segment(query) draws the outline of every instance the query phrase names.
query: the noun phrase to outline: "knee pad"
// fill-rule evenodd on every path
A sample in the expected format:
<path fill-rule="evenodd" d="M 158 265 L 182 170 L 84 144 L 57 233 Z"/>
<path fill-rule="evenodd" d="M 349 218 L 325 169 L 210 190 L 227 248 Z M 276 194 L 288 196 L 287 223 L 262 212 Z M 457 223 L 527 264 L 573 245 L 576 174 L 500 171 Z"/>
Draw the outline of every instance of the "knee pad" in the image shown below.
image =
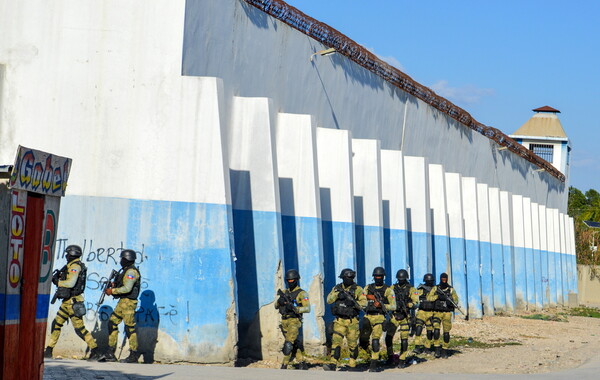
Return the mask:
<path fill-rule="evenodd" d="M 340 348 L 339 346 L 335 348 L 333 353 L 333 357 L 337 360 L 339 360 L 341 355 L 341 346 Z"/>
<path fill-rule="evenodd" d="M 118 326 L 111 320 L 109 320 L 107 325 L 108 329 L 109 336 L 112 332 L 117 331 L 118 331 Z"/>
<path fill-rule="evenodd" d="M 440 329 L 434 329 L 433 334 L 433 339 L 438 340 L 440 337 Z"/>
<path fill-rule="evenodd" d="M 293 350 L 293 345 L 291 342 L 287 341 L 286 340 L 283 346 L 282 351 L 285 356 L 287 356 L 291 354 Z"/>
<path fill-rule="evenodd" d="M 378 339 L 373 339 L 372 342 L 372 348 L 373 352 L 379 352 L 380 350 L 380 340 Z"/>
<path fill-rule="evenodd" d="M 433 331 L 431 330 L 427 330 L 426 335 L 427 333 L 427 338 L 428 340 L 432 340 L 433 338 Z"/>
<path fill-rule="evenodd" d="M 401 340 L 400 351 L 402 352 L 406 352 L 408 349 L 408 341 L 407 339 L 403 339 Z"/>
<path fill-rule="evenodd" d="M 359 346 L 365 350 L 367 350 L 369 345 L 369 338 L 368 336 L 366 337 L 361 337 L 359 340 Z"/>
<path fill-rule="evenodd" d="M 356 347 L 351 351 L 350 356 L 352 359 L 356 359 L 358 356 L 358 347 Z"/>
<path fill-rule="evenodd" d="M 415 332 L 416 336 L 421 336 L 423 328 L 423 325 L 422 324 L 418 324 L 416 327 L 416 331 Z"/>
<path fill-rule="evenodd" d="M 133 333 L 135 333 L 135 326 L 131 326 L 125 325 L 125 332 L 127 337 L 130 338 Z"/>
<path fill-rule="evenodd" d="M 385 343 L 388 348 L 391 348 L 393 345 L 393 336 L 388 334 L 388 335 L 385 336 Z"/>
<path fill-rule="evenodd" d="M 450 339 L 450 333 L 448 332 L 444 332 L 443 335 L 443 339 L 445 343 L 449 343 Z"/>

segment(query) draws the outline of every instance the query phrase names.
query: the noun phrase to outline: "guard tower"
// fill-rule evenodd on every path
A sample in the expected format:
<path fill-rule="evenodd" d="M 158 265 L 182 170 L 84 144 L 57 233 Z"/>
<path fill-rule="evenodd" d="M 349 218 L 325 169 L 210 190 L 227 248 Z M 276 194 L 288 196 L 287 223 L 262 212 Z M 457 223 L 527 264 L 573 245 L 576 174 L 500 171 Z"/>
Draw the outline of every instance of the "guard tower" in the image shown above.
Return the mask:
<path fill-rule="evenodd" d="M 570 153 L 571 149 L 570 142 L 557 115 L 560 111 L 548 106 L 545 106 L 531 110 L 536 113 L 516 131 L 511 137 L 528 149 L 540 157 L 547 161 L 564 174 L 568 182 L 570 162 Z"/>

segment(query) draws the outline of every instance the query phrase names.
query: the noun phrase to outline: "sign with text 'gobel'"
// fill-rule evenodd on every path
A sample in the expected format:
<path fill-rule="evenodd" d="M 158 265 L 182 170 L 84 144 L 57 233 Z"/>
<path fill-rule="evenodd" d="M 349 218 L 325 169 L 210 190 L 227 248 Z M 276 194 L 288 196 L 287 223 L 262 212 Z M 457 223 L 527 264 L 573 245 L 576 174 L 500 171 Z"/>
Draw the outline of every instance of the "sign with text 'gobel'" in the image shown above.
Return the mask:
<path fill-rule="evenodd" d="M 17 189 L 48 195 L 59 196 L 64 196 L 66 189 L 72 161 L 72 159 L 59 156 L 53 154 L 19 146 L 10 179 L 10 188 Z"/>

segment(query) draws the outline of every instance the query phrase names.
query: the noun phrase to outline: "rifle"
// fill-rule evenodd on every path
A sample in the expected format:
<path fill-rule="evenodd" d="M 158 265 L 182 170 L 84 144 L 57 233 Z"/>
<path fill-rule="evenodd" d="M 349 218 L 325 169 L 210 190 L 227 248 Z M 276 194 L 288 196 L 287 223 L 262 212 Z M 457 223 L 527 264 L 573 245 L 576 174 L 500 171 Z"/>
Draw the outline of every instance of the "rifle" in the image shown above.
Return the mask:
<path fill-rule="evenodd" d="M 449 297 L 438 287 L 436 287 L 436 292 L 438 295 L 439 296 L 443 297 L 443 300 L 447 301 L 456 309 L 462 313 L 465 317 L 467 316 L 457 304 Z"/>
<path fill-rule="evenodd" d="M 124 334 L 122 342 L 117 360 L 120 360 L 120 358 L 122 354 L 123 348 L 124 348 L 127 337 L 127 333 L 125 331 Z"/>
<path fill-rule="evenodd" d="M 381 306 L 382 310 L 384 311 L 385 315 L 386 318 L 390 318 L 390 315 L 391 311 L 387 310 L 384 303 L 383 296 L 378 292 L 373 292 L 375 297 L 376 302 L 378 302 Z"/>
<path fill-rule="evenodd" d="M 406 316 L 409 322 L 409 328 L 410 332 L 414 335 L 415 327 L 415 317 L 414 313 L 411 312 L 412 308 L 408 308 L 405 301 L 402 297 L 398 296 L 398 293 L 396 293 L 396 299 L 397 303 L 401 306 L 402 310 Z"/>
<path fill-rule="evenodd" d="M 101 293 L 101 295 L 98 302 L 95 304 L 99 307 L 101 306 L 104 301 L 105 296 L 106 294 L 105 292 L 108 287 L 113 283 L 116 276 L 117 276 L 118 272 L 113 269 L 110 274 L 107 280 L 102 282 L 101 289 L 100 287 Z"/>
<path fill-rule="evenodd" d="M 285 293 L 280 289 L 279 289 L 277 293 L 277 295 L 281 297 L 285 300 L 285 304 L 286 312 L 293 312 L 294 314 L 298 314 L 294 311 L 294 306 L 296 306 L 296 301 L 292 299 L 290 295 Z"/>
<path fill-rule="evenodd" d="M 340 286 L 342 285 L 339 285 L 337 286 L 338 292 L 343 293 L 346 295 L 346 299 L 348 299 L 352 300 L 354 308 L 360 311 L 363 308 L 358 303 L 355 298 L 355 296 L 347 291 Z"/>
<path fill-rule="evenodd" d="M 56 269 L 53 271 L 52 282 L 54 284 L 58 287 L 51 301 L 51 304 L 54 304 L 59 297 L 59 291 L 58 284 L 60 280 L 62 280 L 66 279 L 66 266 L 65 266 L 60 270 Z"/>

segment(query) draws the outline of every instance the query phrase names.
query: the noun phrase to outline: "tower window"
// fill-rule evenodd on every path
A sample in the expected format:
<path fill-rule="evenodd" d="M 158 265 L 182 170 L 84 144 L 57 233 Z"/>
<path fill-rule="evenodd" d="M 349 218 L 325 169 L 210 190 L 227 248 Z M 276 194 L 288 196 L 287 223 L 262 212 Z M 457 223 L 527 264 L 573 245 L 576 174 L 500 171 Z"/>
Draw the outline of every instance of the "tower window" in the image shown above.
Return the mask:
<path fill-rule="evenodd" d="M 553 145 L 541 144 L 530 144 L 529 149 L 535 154 L 541 158 L 551 163 L 553 162 Z"/>

